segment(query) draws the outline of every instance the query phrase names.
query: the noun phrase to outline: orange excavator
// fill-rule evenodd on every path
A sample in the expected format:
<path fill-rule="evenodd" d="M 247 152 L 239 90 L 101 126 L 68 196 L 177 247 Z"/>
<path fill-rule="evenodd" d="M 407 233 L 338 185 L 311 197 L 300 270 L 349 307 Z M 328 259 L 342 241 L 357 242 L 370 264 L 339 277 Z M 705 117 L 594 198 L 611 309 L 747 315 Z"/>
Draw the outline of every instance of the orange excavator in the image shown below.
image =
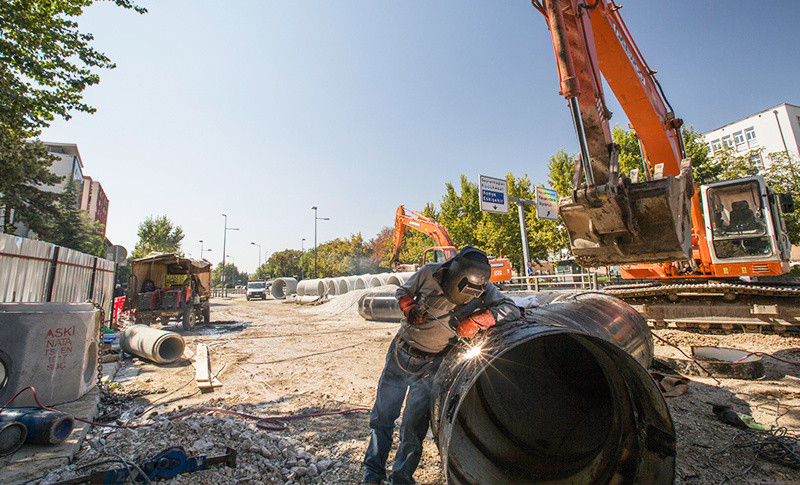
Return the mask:
<path fill-rule="evenodd" d="M 413 210 L 408 210 L 408 215 L 404 206 L 400 205 L 396 212 L 395 224 L 393 236 L 393 252 L 391 260 L 392 267 L 396 271 L 403 268 L 399 261 L 399 255 L 405 228 L 409 227 L 421 232 L 434 239 L 436 246 L 426 249 L 423 254 L 423 265 L 432 262 L 444 262 L 457 255 L 458 250 L 449 234 L 443 225 Z M 496 258 L 490 257 L 490 264 L 492 268 L 491 281 L 497 283 L 510 280 L 512 276 L 511 262 L 506 258 Z"/>
<path fill-rule="evenodd" d="M 690 326 L 730 325 L 783 327 L 798 325 L 800 312 L 794 302 L 800 294 L 800 287 L 788 282 L 767 282 L 764 278 L 788 273 L 791 248 L 782 214 L 795 211 L 791 195 L 775 193 L 755 171 L 751 176 L 696 187 L 692 177 L 691 159 L 687 158 L 681 134 L 682 119 L 677 118 L 652 70 L 645 62 L 618 12 L 621 8 L 612 0 L 532 0 L 532 5 L 544 15 L 551 34 L 560 82 L 560 93 L 568 102 L 580 148 L 573 179 L 574 190 L 559 200 L 559 214 L 568 231 L 573 255 L 581 267 L 620 266 L 623 278 L 653 280 L 647 284 L 614 289 L 616 296 L 642 304 L 640 309 L 656 324 L 681 323 Z M 629 177 L 619 173 L 619 146 L 613 143 L 601 77 L 605 78 L 625 112 L 638 139 L 644 164 L 643 174 L 633 170 Z M 709 302 L 717 299 L 727 304 L 709 311 Z"/>

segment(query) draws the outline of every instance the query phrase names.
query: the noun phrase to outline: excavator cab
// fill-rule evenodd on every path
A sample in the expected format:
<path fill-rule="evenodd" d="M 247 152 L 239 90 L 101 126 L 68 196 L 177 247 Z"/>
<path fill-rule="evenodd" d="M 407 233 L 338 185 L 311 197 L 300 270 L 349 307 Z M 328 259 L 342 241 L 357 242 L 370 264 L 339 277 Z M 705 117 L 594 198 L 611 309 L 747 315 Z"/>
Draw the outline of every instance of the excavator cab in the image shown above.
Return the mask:
<path fill-rule="evenodd" d="M 788 264 L 791 248 L 787 235 L 783 214 L 784 210 L 792 211 L 791 197 L 786 194 L 777 194 L 769 188 L 762 176 L 753 176 L 744 178 L 710 184 L 701 187 L 704 215 L 706 223 L 706 234 L 712 254 L 712 261 L 717 264 L 772 262 L 777 261 Z M 783 268 L 774 272 L 782 275 Z"/>

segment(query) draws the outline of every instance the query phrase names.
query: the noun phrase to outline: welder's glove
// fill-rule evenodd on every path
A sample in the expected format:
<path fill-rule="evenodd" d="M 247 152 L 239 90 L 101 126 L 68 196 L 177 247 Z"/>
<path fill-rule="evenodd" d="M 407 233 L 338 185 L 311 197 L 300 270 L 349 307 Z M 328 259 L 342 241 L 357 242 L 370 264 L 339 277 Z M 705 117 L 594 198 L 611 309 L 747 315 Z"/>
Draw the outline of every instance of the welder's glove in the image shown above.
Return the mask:
<path fill-rule="evenodd" d="M 496 322 L 494 317 L 489 309 L 487 309 L 471 314 L 461 320 L 457 325 L 456 332 L 461 338 L 473 338 L 480 330 L 484 330 L 494 326 Z"/>
<path fill-rule="evenodd" d="M 425 313 L 423 309 L 416 303 L 412 297 L 406 295 L 401 298 L 398 303 L 410 326 L 418 325 L 426 321 Z"/>

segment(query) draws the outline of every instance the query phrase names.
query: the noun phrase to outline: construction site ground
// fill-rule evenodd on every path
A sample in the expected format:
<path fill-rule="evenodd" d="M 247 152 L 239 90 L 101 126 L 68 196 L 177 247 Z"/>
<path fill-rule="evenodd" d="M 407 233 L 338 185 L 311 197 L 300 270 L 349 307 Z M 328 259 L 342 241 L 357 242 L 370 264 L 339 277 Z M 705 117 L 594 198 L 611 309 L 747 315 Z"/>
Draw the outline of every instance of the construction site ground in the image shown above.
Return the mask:
<path fill-rule="evenodd" d="M 193 364 L 187 357 L 168 365 L 157 365 L 139 358 L 124 358 L 109 391 L 101 400 L 98 419 L 111 419 L 113 424 L 147 425 L 133 429 L 95 427 L 75 446 L 72 464 L 32 461 L 29 466 L 36 479 L 21 483 L 49 484 L 91 472 L 93 463 L 121 459 L 139 464 L 170 446 L 182 445 L 190 455 L 220 456 L 230 446 L 238 452 L 236 469 L 218 466 L 172 478 L 169 483 L 202 484 L 358 484 L 363 476 L 362 461 L 369 434 L 367 409 L 371 407 L 388 346 L 397 329 L 397 324 L 366 321 L 357 313 L 357 302 L 364 290 L 348 293 L 317 306 L 303 306 L 278 300 L 248 301 L 243 297 L 213 299 L 211 323 L 186 332 L 176 322 L 160 328 L 180 332 L 191 352 L 200 344 L 208 345 L 212 371 L 222 386 L 203 392 L 197 386 Z M 667 399 L 677 432 L 676 484 L 800 484 L 800 469 L 758 457 L 748 439 L 750 433 L 725 424 L 712 413 L 711 403 L 728 404 L 737 412 L 749 414 L 759 423 L 785 427 L 791 435 L 800 434 L 800 366 L 788 362 L 800 362 L 800 338 L 755 334 L 707 335 L 674 330 L 660 330 L 653 332 L 690 354 L 692 344 L 727 347 L 762 353 L 766 376 L 758 380 L 720 379 L 690 377 L 687 393 Z M 441 485 L 445 482 L 436 445 L 429 434 L 416 478 L 420 485 Z M 353 411 L 285 421 L 287 428 L 281 431 L 259 429 L 251 416 L 267 417 L 339 412 Z M 656 358 L 681 357 L 680 351 L 656 339 Z M 209 407 L 226 411 L 202 411 L 171 419 L 178 413 Z M 118 461 L 104 466 L 122 467 Z"/>

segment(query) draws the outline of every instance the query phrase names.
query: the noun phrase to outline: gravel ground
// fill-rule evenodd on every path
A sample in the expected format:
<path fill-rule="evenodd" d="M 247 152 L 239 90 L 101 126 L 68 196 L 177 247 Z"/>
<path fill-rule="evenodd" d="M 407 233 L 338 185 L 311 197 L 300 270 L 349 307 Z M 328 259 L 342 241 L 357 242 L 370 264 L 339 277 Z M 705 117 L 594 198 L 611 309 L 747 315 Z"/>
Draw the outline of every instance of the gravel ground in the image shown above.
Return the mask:
<path fill-rule="evenodd" d="M 37 484 L 48 484 L 103 468 L 93 464 L 110 460 L 118 460 L 105 467 L 122 467 L 122 461 L 141 464 L 169 446 L 183 446 L 190 455 L 222 456 L 229 446 L 237 451 L 237 468 L 219 466 L 174 477 L 167 484 L 359 484 L 363 476 L 361 463 L 369 435 L 366 411 L 371 405 L 387 347 L 396 330 L 396 324 L 365 321 L 357 314 L 358 293 L 340 296 L 323 305 L 307 307 L 274 300 L 246 302 L 243 298 L 213 300 L 211 324 L 187 333 L 173 323 L 163 329 L 181 332 L 189 350 L 194 351 L 200 342 L 209 346 L 212 370 L 223 385 L 204 393 L 196 387 L 194 366 L 185 358 L 168 365 L 155 365 L 139 358 L 126 358 L 118 376 L 137 375 L 118 379 L 104 398 L 100 414 L 113 425 L 141 426 L 136 428 L 94 427 L 73 463 L 63 469 L 49 471 Z M 691 377 L 687 393 L 667 400 L 678 434 L 678 461 L 675 483 L 690 485 L 743 484 L 800 484 L 800 470 L 759 457 L 745 439 L 751 435 L 719 421 L 711 411 L 711 402 L 730 405 L 735 411 L 751 415 L 759 423 L 785 427 L 792 435 L 800 432 L 800 367 L 787 362 L 800 362 L 800 339 L 761 334 L 707 335 L 671 330 L 658 330 L 654 333 L 677 348 L 656 339 L 656 359 L 681 358 L 696 345 L 722 346 L 761 353 L 767 376 L 758 380 L 719 379 Z M 434 440 L 427 438 L 422 462 L 414 478 L 422 485 L 445 484 Z M 276 427 L 274 422 L 257 422 L 257 418 L 319 414 L 323 415 L 287 420 L 285 430 L 267 430 L 258 425 Z"/>

